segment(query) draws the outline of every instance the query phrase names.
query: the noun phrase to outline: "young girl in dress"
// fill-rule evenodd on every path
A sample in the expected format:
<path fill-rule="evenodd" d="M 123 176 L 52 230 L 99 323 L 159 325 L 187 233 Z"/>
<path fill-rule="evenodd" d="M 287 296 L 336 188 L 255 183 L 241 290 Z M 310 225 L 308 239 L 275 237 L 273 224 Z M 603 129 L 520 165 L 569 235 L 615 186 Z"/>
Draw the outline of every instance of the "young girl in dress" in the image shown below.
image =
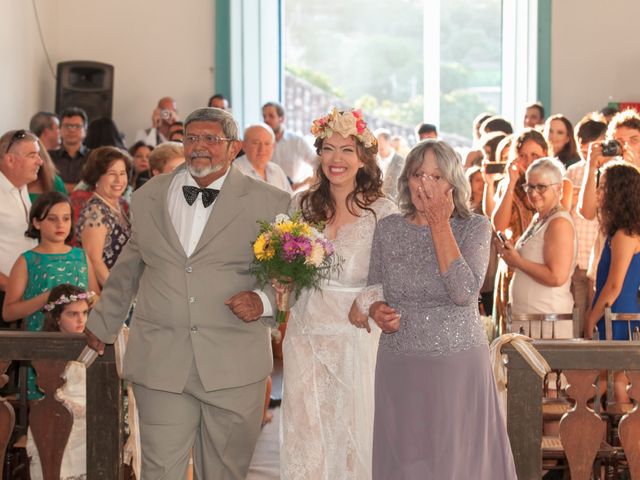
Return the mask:
<path fill-rule="evenodd" d="M 86 370 L 83 363 L 70 360 L 63 374 L 66 384 L 57 392 L 57 397 L 65 403 L 73 415 L 73 426 L 63 455 L 60 473 L 60 478 L 64 480 L 80 480 L 86 478 Z M 45 314 L 44 326 L 43 331 L 58 331 L 64 333 L 83 333 L 89 310 L 95 298 L 95 293 L 69 284 L 62 284 L 52 289 L 44 306 Z M 32 480 L 38 480 L 43 478 L 39 454 L 30 429 L 27 444 L 27 452 L 30 458 L 30 474 Z"/>
<path fill-rule="evenodd" d="M 67 197 L 59 192 L 53 191 L 42 194 L 33 204 L 29 216 L 29 227 L 25 235 L 39 240 L 39 245 L 33 249 L 25 252 L 17 259 L 10 273 L 3 310 L 3 318 L 8 322 L 24 319 L 26 331 L 39 331 L 43 328 L 44 316 L 41 310 L 45 304 L 52 287 L 66 283 L 94 291 L 98 291 L 98 285 L 91 266 L 83 250 L 66 244 L 73 236 L 73 230 L 71 206 Z M 42 396 L 35 386 L 35 374 L 30 368 L 28 379 L 28 399 L 37 399 Z"/>

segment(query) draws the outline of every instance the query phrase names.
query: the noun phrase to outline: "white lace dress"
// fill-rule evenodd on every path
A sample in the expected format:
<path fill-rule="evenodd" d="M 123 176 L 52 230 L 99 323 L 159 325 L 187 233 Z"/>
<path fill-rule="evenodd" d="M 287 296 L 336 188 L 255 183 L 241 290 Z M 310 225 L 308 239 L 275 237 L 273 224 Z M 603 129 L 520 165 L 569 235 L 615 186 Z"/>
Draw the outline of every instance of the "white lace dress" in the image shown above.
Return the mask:
<path fill-rule="evenodd" d="M 318 291 L 304 291 L 292 309 L 283 346 L 284 370 L 280 457 L 281 480 L 313 480 L 370 479 L 373 430 L 373 388 L 376 354 L 380 331 L 372 321 L 371 333 L 353 326 L 348 322 L 348 313 L 355 297 L 366 286 L 372 240 L 376 222 L 398 210 L 389 199 L 381 198 L 371 205 L 377 216 L 367 211 L 354 223 L 342 227 L 332 242 L 338 255 L 344 259 L 342 271 L 335 275 Z"/>

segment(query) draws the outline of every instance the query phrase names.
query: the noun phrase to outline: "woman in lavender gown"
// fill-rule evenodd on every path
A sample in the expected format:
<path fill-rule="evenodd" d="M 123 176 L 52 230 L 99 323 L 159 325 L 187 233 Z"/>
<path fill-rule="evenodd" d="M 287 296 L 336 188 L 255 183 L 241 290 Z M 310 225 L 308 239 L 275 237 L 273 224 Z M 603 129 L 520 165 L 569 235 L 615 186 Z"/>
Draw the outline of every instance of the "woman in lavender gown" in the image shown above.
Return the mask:
<path fill-rule="evenodd" d="M 496 480 L 517 478 L 506 429 L 500 414 L 498 398 L 490 364 L 487 341 L 478 313 L 478 294 L 486 271 L 490 248 L 491 228 L 487 218 L 471 213 L 469 206 L 469 186 L 456 153 L 445 142 L 428 140 L 420 143 L 409 153 L 399 184 L 399 206 L 402 213 L 388 216 L 378 223 L 374 235 L 367 289 L 357 297 L 351 316 L 369 314 L 382 330 L 376 368 L 373 462 L 373 479 L 418 480 L 429 478 L 455 480 Z"/>

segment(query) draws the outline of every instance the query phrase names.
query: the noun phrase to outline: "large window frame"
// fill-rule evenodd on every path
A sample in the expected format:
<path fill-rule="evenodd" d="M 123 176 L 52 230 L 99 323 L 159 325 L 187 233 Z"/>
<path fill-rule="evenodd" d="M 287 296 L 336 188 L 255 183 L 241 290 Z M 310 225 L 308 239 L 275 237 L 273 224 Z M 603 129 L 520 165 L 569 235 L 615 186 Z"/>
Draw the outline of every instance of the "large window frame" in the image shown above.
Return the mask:
<path fill-rule="evenodd" d="M 261 119 L 260 105 L 270 100 L 282 101 L 283 95 L 283 71 L 282 50 L 283 0 L 216 0 L 215 40 L 216 44 L 215 90 L 230 96 L 234 115 L 241 127 Z M 501 114 L 516 126 L 520 125 L 527 104 L 540 100 L 548 111 L 552 111 L 550 88 L 551 80 L 550 63 L 551 0 L 502 0 L 502 49 Z M 439 22 L 433 22 L 439 16 L 441 0 L 424 0 L 424 43 L 430 47 L 425 49 L 424 76 L 424 111 L 438 125 L 440 115 L 440 57 L 439 53 L 440 37 Z"/>

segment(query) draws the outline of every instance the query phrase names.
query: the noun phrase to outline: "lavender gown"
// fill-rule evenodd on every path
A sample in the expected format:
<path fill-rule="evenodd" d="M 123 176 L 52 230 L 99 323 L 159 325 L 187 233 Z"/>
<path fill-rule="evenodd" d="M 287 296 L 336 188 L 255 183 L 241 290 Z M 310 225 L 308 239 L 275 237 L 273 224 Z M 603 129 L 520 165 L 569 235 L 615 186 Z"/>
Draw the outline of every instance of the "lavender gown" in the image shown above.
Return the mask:
<path fill-rule="evenodd" d="M 373 465 L 373 480 L 414 480 L 432 479 L 463 480 L 486 480 L 516 479 L 516 474 L 510 444 L 500 413 L 497 393 L 490 365 L 487 341 L 478 313 L 478 293 L 483 281 L 489 256 L 491 229 L 487 218 L 475 215 L 468 219 L 452 218 L 451 226 L 462 255 L 444 275 L 440 273 L 429 228 L 413 225 L 400 215 L 392 215 L 379 222 L 374 235 L 367 291 L 361 294 L 365 305 L 382 297 L 401 314 L 400 330 L 392 334 L 382 334 L 378 351 L 375 384 L 375 403 Z"/>

